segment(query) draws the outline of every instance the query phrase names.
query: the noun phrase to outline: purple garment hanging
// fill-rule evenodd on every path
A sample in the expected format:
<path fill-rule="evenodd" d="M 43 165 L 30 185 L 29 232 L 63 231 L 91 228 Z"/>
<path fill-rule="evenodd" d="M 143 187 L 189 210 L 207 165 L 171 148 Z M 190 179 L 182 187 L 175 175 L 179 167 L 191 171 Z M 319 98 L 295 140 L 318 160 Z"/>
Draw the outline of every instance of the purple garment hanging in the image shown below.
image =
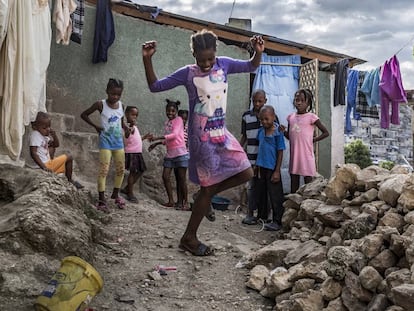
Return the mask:
<path fill-rule="evenodd" d="M 384 63 L 383 68 L 382 74 L 379 85 L 380 89 L 381 107 L 381 120 L 380 122 L 381 128 L 389 128 L 390 123 L 397 125 L 401 124 L 400 123 L 399 114 L 399 103 L 403 102 L 407 102 L 405 91 L 402 84 L 402 80 L 400 71 L 399 62 L 395 54 L 393 57 L 388 60 Z M 391 105 L 391 118 L 390 115 L 390 103 Z"/>

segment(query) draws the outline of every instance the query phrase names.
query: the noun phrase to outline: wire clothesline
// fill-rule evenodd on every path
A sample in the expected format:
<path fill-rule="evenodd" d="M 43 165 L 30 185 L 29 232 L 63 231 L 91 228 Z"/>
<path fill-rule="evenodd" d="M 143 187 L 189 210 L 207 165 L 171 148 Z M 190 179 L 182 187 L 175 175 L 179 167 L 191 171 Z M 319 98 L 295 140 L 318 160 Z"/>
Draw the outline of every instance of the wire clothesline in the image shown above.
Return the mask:
<path fill-rule="evenodd" d="M 414 38 L 414 35 L 410 40 L 399 49 L 394 55 L 397 55 L 399 53 L 410 44 L 413 42 Z"/>
<path fill-rule="evenodd" d="M 302 67 L 302 64 L 294 64 L 284 63 L 280 63 L 264 62 L 260 62 L 260 65 L 264 65 L 279 66 L 287 66 L 298 67 Z"/>

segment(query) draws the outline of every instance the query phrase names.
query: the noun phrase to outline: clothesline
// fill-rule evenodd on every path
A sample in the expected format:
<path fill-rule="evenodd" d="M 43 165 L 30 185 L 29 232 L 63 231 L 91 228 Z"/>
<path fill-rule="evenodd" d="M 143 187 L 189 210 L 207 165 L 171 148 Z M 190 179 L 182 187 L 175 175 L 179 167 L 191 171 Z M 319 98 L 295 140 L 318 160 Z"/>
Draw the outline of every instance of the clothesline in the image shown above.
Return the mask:
<path fill-rule="evenodd" d="M 410 44 L 411 44 L 414 39 L 414 35 L 410 40 L 399 49 L 394 55 L 396 55 L 400 52 Z"/>
<path fill-rule="evenodd" d="M 298 67 L 302 67 L 302 64 L 295 64 L 283 63 L 279 63 L 265 62 L 261 62 L 260 65 L 264 65 L 279 66 L 289 66 Z"/>

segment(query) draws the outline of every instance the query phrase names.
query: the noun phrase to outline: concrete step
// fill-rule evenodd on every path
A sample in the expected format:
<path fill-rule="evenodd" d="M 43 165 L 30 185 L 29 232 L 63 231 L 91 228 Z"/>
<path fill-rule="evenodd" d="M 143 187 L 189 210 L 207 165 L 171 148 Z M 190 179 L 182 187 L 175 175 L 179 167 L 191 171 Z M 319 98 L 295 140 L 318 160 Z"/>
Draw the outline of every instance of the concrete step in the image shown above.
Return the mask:
<path fill-rule="evenodd" d="M 72 132 L 74 131 L 75 121 L 75 116 L 66 114 L 51 112 L 47 114 L 49 114 L 51 118 L 51 127 L 57 132 Z"/>

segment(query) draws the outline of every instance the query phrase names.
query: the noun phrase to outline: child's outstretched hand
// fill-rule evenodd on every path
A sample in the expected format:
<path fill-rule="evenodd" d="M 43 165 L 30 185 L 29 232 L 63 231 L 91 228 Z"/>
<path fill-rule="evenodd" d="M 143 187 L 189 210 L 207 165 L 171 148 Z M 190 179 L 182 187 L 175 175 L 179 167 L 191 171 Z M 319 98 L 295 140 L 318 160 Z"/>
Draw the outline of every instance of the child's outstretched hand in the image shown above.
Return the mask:
<path fill-rule="evenodd" d="M 150 152 L 158 145 L 156 144 L 152 144 L 148 147 L 148 151 Z"/>
<path fill-rule="evenodd" d="M 283 125 L 281 123 L 279 126 L 279 131 L 283 133 L 288 129 Z"/>
<path fill-rule="evenodd" d="M 256 52 L 263 52 L 264 50 L 264 41 L 262 37 L 258 35 L 254 35 L 250 40 L 251 43 L 253 47 Z"/>
<path fill-rule="evenodd" d="M 143 44 L 142 45 L 142 53 L 143 57 L 152 57 L 156 51 L 156 41 L 148 41 Z"/>

